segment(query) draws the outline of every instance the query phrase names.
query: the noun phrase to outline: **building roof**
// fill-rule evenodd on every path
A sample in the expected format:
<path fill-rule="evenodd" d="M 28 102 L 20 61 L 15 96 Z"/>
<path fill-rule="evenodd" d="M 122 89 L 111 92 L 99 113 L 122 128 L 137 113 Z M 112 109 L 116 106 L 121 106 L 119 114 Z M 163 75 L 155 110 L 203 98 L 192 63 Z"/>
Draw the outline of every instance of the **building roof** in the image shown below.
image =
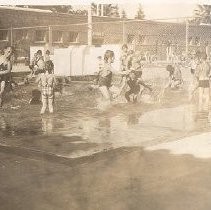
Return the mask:
<path fill-rule="evenodd" d="M 30 12 L 34 12 L 49 13 L 54 13 L 50 10 L 44 10 L 40 9 L 28 8 L 13 6 L 0 6 L 0 9 L 10 10 L 25 11 Z"/>

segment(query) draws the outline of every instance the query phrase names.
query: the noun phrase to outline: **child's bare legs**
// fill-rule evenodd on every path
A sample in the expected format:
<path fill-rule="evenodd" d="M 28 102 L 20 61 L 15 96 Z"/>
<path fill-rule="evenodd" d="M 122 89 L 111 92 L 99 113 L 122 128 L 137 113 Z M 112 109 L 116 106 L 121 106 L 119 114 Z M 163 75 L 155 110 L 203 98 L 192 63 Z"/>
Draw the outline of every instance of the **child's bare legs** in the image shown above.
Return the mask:
<path fill-rule="evenodd" d="M 47 106 L 48 100 L 46 96 L 42 95 L 42 108 L 40 114 L 44 114 L 46 110 Z"/>
<path fill-rule="evenodd" d="M 137 103 L 137 100 L 138 94 L 134 94 L 133 97 L 133 103 Z"/>
<path fill-rule="evenodd" d="M 0 96 L 0 108 L 2 105 L 3 96 L 6 84 L 5 81 L 1 81 L 1 85 Z"/>
<path fill-rule="evenodd" d="M 101 92 L 103 97 L 106 101 L 110 101 L 110 95 L 107 87 L 106 86 L 103 86 L 99 87 L 99 88 Z"/>
<path fill-rule="evenodd" d="M 203 108 L 202 106 L 203 104 L 203 92 L 204 88 L 200 87 L 199 88 L 199 102 L 198 107 L 199 105 L 199 110 L 200 112 Z"/>
<path fill-rule="evenodd" d="M 204 109 L 207 110 L 208 110 L 209 106 L 210 96 L 210 89 L 208 88 L 204 88 L 204 101 L 205 99 L 204 105 Z"/>
<path fill-rule="evenodd" d="M 48 101 L 49 111 L 51 113 L 55 112 L 54 111 L 53 106 L 53 97 L 49 97 Z"/>
<path fill-rule="evenodd" d="M 209 88 L 205 88 L 199 87 L 199 111 L 202 111 L 203 109 L 208 110 L 209 106 L 210 95 L 210 91 Z"/>
<path fill-rule="evenodd" d="M 106 86 L 102 86 L 98 88 L 100 89 L 102 95 L 102 99 L 101 106 L 104 107 L 103 109 L 109 106 L 111 102 L 110 97 L 109 91 L 107 87 Z"/>

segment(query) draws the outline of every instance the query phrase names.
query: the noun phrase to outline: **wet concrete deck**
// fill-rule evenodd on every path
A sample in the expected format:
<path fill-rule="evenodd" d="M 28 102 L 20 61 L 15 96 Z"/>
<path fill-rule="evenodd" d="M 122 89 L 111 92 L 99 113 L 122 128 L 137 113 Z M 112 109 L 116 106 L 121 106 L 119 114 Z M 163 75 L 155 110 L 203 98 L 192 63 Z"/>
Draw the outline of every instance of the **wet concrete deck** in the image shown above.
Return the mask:
<path fill-rule="evenodd" d="M 148 104 L 144 103 L 133 104 L 117 103 L 104 112 L 99 111 L 96 107 L 97 103 L 97 99 L 99 96 L 97 92 L 89 91 L 85 83 L 81 83 L 65 87 L 62 95 L 57 96 L 55 106 L 56 110 L 55 114 L 51 115 L 47 114 L 43 116 L 39 115 L 40 105 L 29 105 L 28 102 L 30 98 L 30 90 L 34 87 L 23 87 L 15 92 L 16 96 L 13 95 L 12 100 L 6 104 L 4 109 L 0 117 L 0 149 L 8 149 L 37 154 L 43 153 L 65 158 L 77 158 L 94 154 L 122 147 L 132 147 L 137 146 L 142 147 L 146 147 L 202 133 L 210 131 L 211 126 L 208 112 L 197 112 L 197 105 L 187 102 L 187 94 L 185 90 L 167 92 L 161 103 Z"/>
<path fill-rule="evenodd" d="M 5 105 L 0 117 L 0 198 L 1 208 L 5 210 L 70 210 L 171 210 L 181 209 L 188 210 L 210 210 L 211 206 L 210 197 L 211 193 L 210 172 L 211 174 L 210 144 L 211 128 L 209 112 L 198 112 L 196 104 L 187 102 L 187 94 L 186 90 L 166 92 L 165 96 L 160 103 L 148 104 L 140 103 L 136 105 L 117 103 L 104 112 L 96 110 L 98 93 L 89 91 L 87 85 L 83 83 L 65 87 L 63 94 L 56 97 L 56 114 L 39 116 L 40 105 L 29 106 L 30 91 L 34 86 L 23 87 L 14 92 L 11 99 Z"/>

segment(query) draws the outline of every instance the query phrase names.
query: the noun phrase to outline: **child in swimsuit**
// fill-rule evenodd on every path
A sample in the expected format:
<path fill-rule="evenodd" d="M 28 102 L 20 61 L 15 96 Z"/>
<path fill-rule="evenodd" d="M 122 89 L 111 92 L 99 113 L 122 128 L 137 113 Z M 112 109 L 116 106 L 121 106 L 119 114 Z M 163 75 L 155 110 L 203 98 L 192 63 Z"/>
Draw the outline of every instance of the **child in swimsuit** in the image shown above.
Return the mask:
<path fill-rule="evenodd" d="M 39 86 L 41 90 L 42 104 L 42 108 L 40 114 L 44 114 L 46 110 L 48 104 L 50 114 L 51 112 L 52 114 L 54 110 L 53 106 L 54 98 L 54 90 L 57 82 L 55 77 L 52 73 L 53 70 L 47 64 L 45 67 L 45 73 L 41 73 L 38 77 L 36 81 L 38 84 L 38 88 Z"/>
<path fill-rule="evenodd" d="M 168 83 L 165 88 L 169 88 L 167 87 L 173 88 L 177 88 L 181 87 L 181 86 L 183 83 L 182 75 L 181 73 L 180 66 L 176 65 L 175 66 L 169 65 L 166 68 L 166 69 L 169 73 L 169 79 Z"/>
<path fill-rule="evenodd" d="M 210 80 L 209 82 L 211 70 L 210 64 L 207 61 L 207 57 L 206 53 L 201 53 L 200 58 L 199 64 L 197 65 L 195 75 L 198 81 L 199 95 L 199 109 L 201 110 L 206 107 L 206 109 L 207 109 L 209 105 L 210 95 Z M 205 102 L 204 100 L 205 98 Z"/>
<path fill-rule="evenodd" d="M 140 76 L 141 76 L 139 72 L 139 79 L 136 75 L 136 73 L 133 69 L 129 74 L 129 77 L 127 79 L 127 85 L 129 86 L 129 90 L 125 93 L 125 97 L 127 101 L 127 102 L 131 102 L 130 96 L 133 95 L 133 97 L 132 102 L 135 103 L 137 102 L 137 97 L 140 91 L 140 85 L 141 85 L 146 88 L 150 90 L 151 91 L 152 91 L 151 87 L 145 84 L 141 78 Z"/>

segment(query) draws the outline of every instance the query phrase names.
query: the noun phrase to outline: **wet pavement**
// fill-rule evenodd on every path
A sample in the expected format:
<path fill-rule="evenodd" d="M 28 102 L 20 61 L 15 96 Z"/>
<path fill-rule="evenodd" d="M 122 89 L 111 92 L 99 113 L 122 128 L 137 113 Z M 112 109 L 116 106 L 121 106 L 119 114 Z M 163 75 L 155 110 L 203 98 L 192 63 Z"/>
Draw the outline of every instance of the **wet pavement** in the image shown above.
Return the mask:
<path fill-rule="evenodd" d="M 30 91 L 33 87 L 22 87 L 15 92 L 16 96 L 12 96 L 12 100 L 7 103 L 0 117 L 0 147 L 25 151 L 27 150 L 38 154 L 42 153 L 68 158 L 77 158 L 92 155 L 101 152 L 123 147 L 132 147 L 136 146 L 143 147 L 147 147 L 165 142 L 177 140 L 177 139 L 210 131 L 209 112 L 198 112 L 196 104 L 187 101 L 187 93 L 185 90 L 173 91 L 167 91 L 161 102 L 149 103 L 128 104 L 120 102 L 114 104 L 109 108 L 102 112 L 97 109 L 97 98 L 99 98 L 99 92 L 88 90 L 88 83 L 73 83 L 65 87 L 62 94 L 57 94 L 55 106 L 55 114 L 51 115 L 47 114 L 43 116 L 39 115 L 40 105 L 29 105 Z"/>
<path fill-rule="evenodd" d="M 127 104 L 121 102 L 113 104 L 108 110 L 102 112 L 97 109 L 97 100 L 99 93 L 95 91 L 89 91 L 87 83 L 81 83 L 72 83 L 64 87 L 63 94 L 57 94 L 55 104 L 55 114 L 39 116 L 40 105 L 29 105 L 30 91 L 36 86 L 21 87 L 14 92 L 5 104 L 0 116 L 0 198 L 1 208 L 5 210 L 55 210 L 134 210 L 175 210 L 179 209 L 192 210 L 207 210 L 211 209 L 210 194 L 211 183 L 209 181 L 211 170 L 210 152 L 211 146 L 209 142 L 211 135 L 210 112 L 198 112 L 197 104 L 188 102 L 186 90 L 172 91 L 167 91 L 161 102 L 149 103 Z"/>

